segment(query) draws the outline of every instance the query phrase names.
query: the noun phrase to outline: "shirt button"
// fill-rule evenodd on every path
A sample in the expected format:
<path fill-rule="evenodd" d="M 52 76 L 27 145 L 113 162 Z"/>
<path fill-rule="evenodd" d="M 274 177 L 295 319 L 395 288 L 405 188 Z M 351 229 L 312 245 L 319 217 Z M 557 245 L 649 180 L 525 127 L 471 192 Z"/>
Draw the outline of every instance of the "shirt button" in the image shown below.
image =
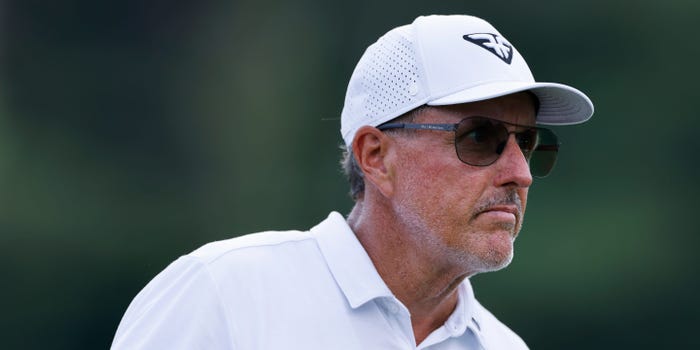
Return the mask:
<path fill-rule="evenodd" d="M 458 325 L 454 324 L 446 324 L 445 327 L 448 331 L 449 334 L 454 337 L 458 335 L 459 327 Z"/>

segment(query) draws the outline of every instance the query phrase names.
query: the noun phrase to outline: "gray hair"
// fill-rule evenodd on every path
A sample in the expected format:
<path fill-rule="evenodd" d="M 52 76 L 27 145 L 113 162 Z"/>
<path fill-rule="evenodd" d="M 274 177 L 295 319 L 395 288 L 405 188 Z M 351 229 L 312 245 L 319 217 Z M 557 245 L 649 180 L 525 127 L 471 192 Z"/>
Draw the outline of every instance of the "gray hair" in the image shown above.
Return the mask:
<path fill-rule="evenodd" d="M 342 152 L 341 167 L 348 180 L 350 187 L 350 191 L 349 193 L 352 199 L 356 201 L 364 194 L 365 185 L 364 178 L 364 174 L 358 164 L 352 150 L 351 146 L 340 145 Z M 429 108 L 427 105 L 422 105 L 393 119 L 386 123 L 393 122 L 413 122 L 417 116 Z M 399 131 L 401 129 L 392 129 L 385 131 L 386 133 Z"/>

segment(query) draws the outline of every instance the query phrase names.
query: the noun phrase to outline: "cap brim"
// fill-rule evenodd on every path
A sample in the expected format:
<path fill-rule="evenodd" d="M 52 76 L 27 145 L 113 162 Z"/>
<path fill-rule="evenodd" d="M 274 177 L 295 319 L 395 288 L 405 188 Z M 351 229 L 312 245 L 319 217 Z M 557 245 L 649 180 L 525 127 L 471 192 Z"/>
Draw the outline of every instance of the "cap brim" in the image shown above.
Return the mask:
<path fill-rule="evenodd" d="M 572 87 L 557 83 L 515 82 L 495 82 L 468 88 L 428 102 L 427 104 L 433 106 L 448 105 L 480 101 L 523 91 L 530 91 L 538 97 L 540 104 L 536 123 L 550 125 L 568 125 L 582 123 L 590 119 L 594 111 L 593 103 L 584 93 Z"/>

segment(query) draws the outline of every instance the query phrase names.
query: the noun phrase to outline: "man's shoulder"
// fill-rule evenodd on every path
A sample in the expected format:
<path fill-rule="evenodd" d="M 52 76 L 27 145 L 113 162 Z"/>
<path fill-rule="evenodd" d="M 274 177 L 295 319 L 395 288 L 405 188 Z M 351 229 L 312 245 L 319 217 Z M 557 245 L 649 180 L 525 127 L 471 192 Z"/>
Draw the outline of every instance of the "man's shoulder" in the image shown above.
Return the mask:
<path fill-rule="evenodd" d="M 283 250 L 292 246 L 298 246 L 305 243 L 313 243 L 313 237 L 309 231 L 303 231 L 291 230 L 289 231 L 267 231 L 248 234 L 224 240 L 210 242 L 191 252 L 187 256 L 196 259 L 205 264 L 213 263 L 222 258 L 253 253 L 268 250 Z"/>

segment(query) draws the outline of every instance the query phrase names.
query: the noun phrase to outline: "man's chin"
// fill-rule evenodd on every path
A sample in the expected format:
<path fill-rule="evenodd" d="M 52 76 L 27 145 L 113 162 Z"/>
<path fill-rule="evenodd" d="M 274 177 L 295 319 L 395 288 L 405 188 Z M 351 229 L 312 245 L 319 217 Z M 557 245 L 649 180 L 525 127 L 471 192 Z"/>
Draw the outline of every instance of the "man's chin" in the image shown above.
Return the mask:
<path fill-rule="evenodd" d="M 491 250 L 480 256 L 473 256 L 471 260 L 472 267 L 476 273 L 491 272 L 503 269 L 511 263 L 513 259 L 513 250 L 511 245 L 511 249 L 506 249 L 505 251 L 497 250 Z"/>

